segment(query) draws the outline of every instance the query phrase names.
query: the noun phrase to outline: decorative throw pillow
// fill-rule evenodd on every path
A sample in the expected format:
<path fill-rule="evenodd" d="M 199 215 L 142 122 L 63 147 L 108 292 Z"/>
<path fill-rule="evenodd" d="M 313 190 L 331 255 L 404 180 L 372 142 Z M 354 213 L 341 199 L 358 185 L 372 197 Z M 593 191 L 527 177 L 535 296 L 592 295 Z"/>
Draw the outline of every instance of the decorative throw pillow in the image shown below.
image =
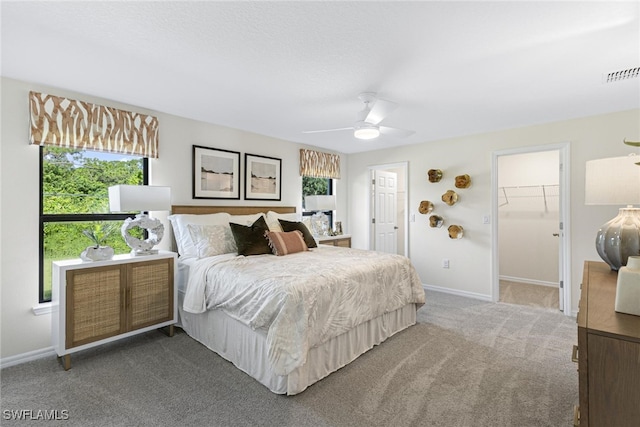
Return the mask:
<path fill-rule="evenodd" d="M 229 225 L 201 225 L 189 224 L 187 227 L 196 248 L 198 258 L 208 257 L 236 252 L 237 250 L 234 238 Z"/>
<path fill-rule="evenodd" d="M 306 251 L 309 250 L 303 238 L 303 234 L 298 229 L 290 232 L 276 232 L 268 231 L 264 233 L 274 254 L 280 256 Z"/>
<path fill-rule="evenodd" d="M 304 241 L 308 248 L 314 248 L 318 246 L 313 236 L 307 227 L 301 222 L 295 222 L 278 219 L 279 222 L 282 228 L 285 232 L 297 230 L 303 234 Z"/>
<path fill-rule="evenodd" d="M 250 256 L 250 255 L 273 254 L 264 233 L 268 231 L 268 227 L 266 222 L 264 216 L 260 216 L 251 226 L 240 225 L 242 224 L 229 223 L 237 248 L 239 255 Z"/>
<path fill-rule="evenodd" d="M 289 221 L 297 221 L 300 219 L 298 213 L 289 213 L 283 214 L 281 213 L 277 213 L 273 211 L 268 211 L 266 215 L 266 220 L 270 231 L 282 232 L 283 230 L 278 220 L 281 219 Z"/>

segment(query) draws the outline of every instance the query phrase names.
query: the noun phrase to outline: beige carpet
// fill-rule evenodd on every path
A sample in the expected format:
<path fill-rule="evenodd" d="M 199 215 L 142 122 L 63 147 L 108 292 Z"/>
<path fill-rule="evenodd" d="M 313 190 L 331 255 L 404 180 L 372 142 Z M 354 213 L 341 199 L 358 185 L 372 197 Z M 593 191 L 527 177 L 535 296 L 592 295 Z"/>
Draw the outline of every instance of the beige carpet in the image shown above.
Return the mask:
<path fill-rule="evenodd" d="M 500 280 L 500 301 L 507 303 L 545 308 L 559 310 L 559 288 L 555 287 Z"/>
<path fill-rule="evenodd" d="M 273 394 L 260 384 L 180 331 L 172 338 L 155 331 L 82 352 L 73 357 L 73 368 L 65 373 L 54 356 L 1 370 L 1 407 L 3 416 L 8 411 L 31 410 L 33 414 L 45 410 L 68 411 L 69 420 L 34 422 L 1 420 L 2 427 L 31 425 L 96 427 L 113 426 L 364 426 L 433 426 L 452 427 L 571 426 L 573 405 L 578 401 L 576 366 L 570 362 L 571 346 L 575 343 L 576 321 L 549 310 L 503 303 L 491 303 L 432 292 L 427 292 L 428 303 L 419 311 L 419 324 L 401 332 L 300 394 L 290 397 Z"/>

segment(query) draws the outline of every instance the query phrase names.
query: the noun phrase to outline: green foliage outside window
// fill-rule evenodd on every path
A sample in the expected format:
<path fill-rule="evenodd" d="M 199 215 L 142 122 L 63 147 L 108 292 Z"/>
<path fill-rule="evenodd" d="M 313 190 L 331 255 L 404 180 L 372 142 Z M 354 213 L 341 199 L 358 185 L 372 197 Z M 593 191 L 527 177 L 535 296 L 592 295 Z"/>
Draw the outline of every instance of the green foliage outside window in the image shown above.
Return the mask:
<path fill-rule="evenodd" d="M 303 194 L 303 207 L 305 206 L 304 197 L 308 195 L 325 195 L 330 194 L 329 190 L 330 180 L 326 178 L 319 178 L 303 176 L 303 182 L 302 186 Z"/>
<path fill-rule="evenodd" d="M 127 253 L 130 249 L 126 244 L 119 231 L 122 219 L 92 221 L 72 219 L 75 214 L 91 214 L 102 215 L 109 214 L 108 187 L 119 184 L 140 185 L 144 183 L 143 158 L 116 154 L 100 154 L 78 150 L 53 147 L 42 147 L 42 202 L 43 224 L 43 293 L 41 297 L 43 301 L 51 299 L 51 262 L 55 260 L 77 258 L 86 247 L 96 244 L 84 234 L 84 230 L 91 230 L 95 233 L 108 228 L 115 228 L 103 242 L 114 249 L 116 254 Z M 61 221 L 49 215 L 66 215 L 66 221 Z M 142 230 L 139 230 L 138 237 L 142 237 Z"/>

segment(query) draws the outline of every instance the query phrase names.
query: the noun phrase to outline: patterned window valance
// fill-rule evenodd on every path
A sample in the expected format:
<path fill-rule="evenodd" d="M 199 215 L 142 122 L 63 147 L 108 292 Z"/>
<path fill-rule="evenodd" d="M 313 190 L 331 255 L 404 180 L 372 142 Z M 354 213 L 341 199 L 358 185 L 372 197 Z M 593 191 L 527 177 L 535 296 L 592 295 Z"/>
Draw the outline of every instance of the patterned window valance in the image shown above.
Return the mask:
<path fill-rule="evenodd" d="M 340 155 L 327 153 L 304 149 L 300 149 L 300 175 L 305 176 L 321 178 L 325 178 L 340 179 Z"/>
<path fill-rule="evenodd" d="M 69 148 L 77 148 L 98 151 L 135 155 L 153 158 L 158 158 L 158 121 L 156 117 L 118 109 L 31 91 L 29 95 L 30 117 L 30 143 L 38 145 L 52 145 Z"/>

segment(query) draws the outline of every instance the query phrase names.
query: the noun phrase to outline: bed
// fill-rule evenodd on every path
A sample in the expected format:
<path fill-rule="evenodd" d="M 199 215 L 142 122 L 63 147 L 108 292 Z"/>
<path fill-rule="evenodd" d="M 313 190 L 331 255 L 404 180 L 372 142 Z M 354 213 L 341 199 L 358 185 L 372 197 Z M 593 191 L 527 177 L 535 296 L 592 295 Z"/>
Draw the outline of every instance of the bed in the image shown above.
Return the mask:
<path fill-rule="evenodd" d="M 347 364 L 396 333 L 416 323 L 416 311 L 425 301 L 425 294 L 415 269 L 406 257 L 348 248 L 321 245 L 280 256 L 271 253 L 246 256 L 239 255 L 221 242 L 229 240 L 228 221 L 234 230 L 256 224 L 264 219 L 272 233 L 268 236 L 286 236 L 302 239 L 302 233 L 295 232 L 285 233 L 278 225 L 300 227 L 294 207 L 249 207 L 173 206 L 170 220 L 179 256 L 178 285 L 179 326 L 189 335 L 257 380 L 274 393 L 294 395 Z M 203 244 L 202 231 L 207 230 L 208 241 Z"/>

